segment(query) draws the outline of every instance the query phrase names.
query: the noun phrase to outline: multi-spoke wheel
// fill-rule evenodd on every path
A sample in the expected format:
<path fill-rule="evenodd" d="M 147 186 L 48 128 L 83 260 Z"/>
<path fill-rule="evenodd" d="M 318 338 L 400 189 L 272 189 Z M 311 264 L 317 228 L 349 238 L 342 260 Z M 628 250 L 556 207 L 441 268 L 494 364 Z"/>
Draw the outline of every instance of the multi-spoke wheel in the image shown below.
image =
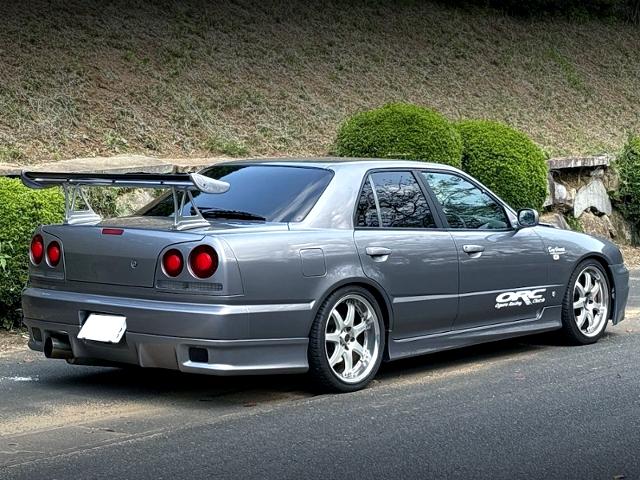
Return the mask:
<path fill-rule="evenodd" d="M 369 383 L 378 370 L 382 357 L 385 336 L 381 312 L 374 298 L 366 289 L 355 286 L 348 286 L 335 292 L 324 302 L 317 315 L 310 334 L 309 356 L 310 374 L 323 388 L 334 391 L 346 392 L 361 389 Z"/>
<path fill-rule="evenodd" d="M 595 343 L 604 333 L 609 318 L 610 298 L 610 289 L 608 279 L 600 264 L 594 260 L 586 260 L 577 267 L 572 276 L 564 299 L 562 315 L 564 335 L 573 343 L 582 344 Z"/>

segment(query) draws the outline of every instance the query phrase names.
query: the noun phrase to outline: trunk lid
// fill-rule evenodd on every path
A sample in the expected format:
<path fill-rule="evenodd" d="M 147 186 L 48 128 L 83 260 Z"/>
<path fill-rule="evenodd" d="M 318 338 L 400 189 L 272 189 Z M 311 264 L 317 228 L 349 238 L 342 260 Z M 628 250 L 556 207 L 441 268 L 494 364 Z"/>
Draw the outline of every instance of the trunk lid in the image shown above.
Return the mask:
<path fill-rule="evenodd" d="M 158 258 L 163 249 L 169 245 L 202 240 L 205 234 L 201 231 L 185 232 L 170 230 L 172 222 L 150 222 L 138 221 L 132 229 L 133 223 L 130 218 L 127 222 L 106 221 L 94 226 L 86 226 L 52 225 L 43 227 L 43 231 L 58 238 L 62 246 L 64 266 L 67 280 L 125 286 L 153 287 Z M 103 228 L 120 228 L 124 231 L 121 235 L 103 234 Z"/>

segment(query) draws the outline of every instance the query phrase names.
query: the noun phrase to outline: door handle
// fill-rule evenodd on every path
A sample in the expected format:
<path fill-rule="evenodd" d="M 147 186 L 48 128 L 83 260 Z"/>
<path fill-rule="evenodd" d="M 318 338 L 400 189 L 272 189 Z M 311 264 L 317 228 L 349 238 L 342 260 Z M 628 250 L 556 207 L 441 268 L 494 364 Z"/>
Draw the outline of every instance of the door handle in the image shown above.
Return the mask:
<path fill-rule="evenodd" d="M 365 251 L 367 255 L 372 256 L 382 256 L 391 254 L 392 251 L 388 248 L 384 247 L 366 247 Z"/>
<path fill-rule="evenodd" d="M 391 250 L 385 247 L 366 247 L 365 251 L 367 255 L 371 256 L 372 260 L 375 262 L 382 262 L 386 261 L 388 257 L 391 253 Z"/>
<path fill-rule="evenodd" d="M 479 253 L 485 251 L 485 247 L 480 245 L 463 245 L 463 251 L 466 253 Z"/>
<path fill-rule="evenodd" d="M 485 247 L 481 245 L 463 245 L 463 251 L 468 254 L 471 258 L 476 258 L 480 257 L 485 250 Z"/>

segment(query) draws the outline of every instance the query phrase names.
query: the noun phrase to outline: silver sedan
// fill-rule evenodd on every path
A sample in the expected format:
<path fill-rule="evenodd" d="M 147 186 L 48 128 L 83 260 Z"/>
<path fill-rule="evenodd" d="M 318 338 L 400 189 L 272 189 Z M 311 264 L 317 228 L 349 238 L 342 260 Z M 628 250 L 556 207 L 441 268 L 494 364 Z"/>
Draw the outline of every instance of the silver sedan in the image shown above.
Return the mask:
<path fill-rule="evenodd" d="M 323 389 L 345 392 L 364 388 L 376 374 L 380 362 L 556 329 L 574 344 L 591 344 L 601 337 L 608 323 L 622 321 L 628 294 L 628 274 L 617 246 L 605 240 L 540 224 L 536 210 L 515 211 L 471 177 L 452 167 L 421 162 L 325 158 L 321 159 L 242 161 L 218 164 L 191 175 L 23 173 L 23 182 L 34 189 L 63 185 L 67 198 L 65 221 L 60 225 L 45 225 L 36 230 L 30 248 L 30 285 L 23 295 L 24 323 L 29 327 L 31 348 L 75 364 L 134 365 L 219 375 L 308 372 Z M 87 204 L 83 189 L 92 185 L 167 188 L 167 192 L 134 216 L 103 220 Z"/>

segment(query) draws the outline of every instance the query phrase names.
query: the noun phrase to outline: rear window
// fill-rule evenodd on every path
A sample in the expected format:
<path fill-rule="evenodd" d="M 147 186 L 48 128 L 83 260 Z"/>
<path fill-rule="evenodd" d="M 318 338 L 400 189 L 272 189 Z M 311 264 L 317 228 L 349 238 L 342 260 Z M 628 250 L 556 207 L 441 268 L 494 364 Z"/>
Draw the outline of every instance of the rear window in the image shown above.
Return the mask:
<path fill-rule="evenodd" d="M 207 216 L 207 212 L 217 212 L 215 218 L 242 218 L 261 217 L 270 222 L 298 222 L 303 220 L 314 205 L 332 178 L 333 172 L 319 168 L 259 165 L 239 166 L 214 166 L 198 173 L 205 176 L 223 181 L 230 184 L 229 190 L 222 194 L 207 194 L 197 191 L 193 192 L 195 206 L 201 211 L 206 218 L 214 218 L 212 214 Z M 174 211 L 173 198 L 171 194 L 142 214 L 148 216 L 173 216 Z M 186 215 L 192 214 L 191 202 L 187 202 L 182 213 Z"/>

